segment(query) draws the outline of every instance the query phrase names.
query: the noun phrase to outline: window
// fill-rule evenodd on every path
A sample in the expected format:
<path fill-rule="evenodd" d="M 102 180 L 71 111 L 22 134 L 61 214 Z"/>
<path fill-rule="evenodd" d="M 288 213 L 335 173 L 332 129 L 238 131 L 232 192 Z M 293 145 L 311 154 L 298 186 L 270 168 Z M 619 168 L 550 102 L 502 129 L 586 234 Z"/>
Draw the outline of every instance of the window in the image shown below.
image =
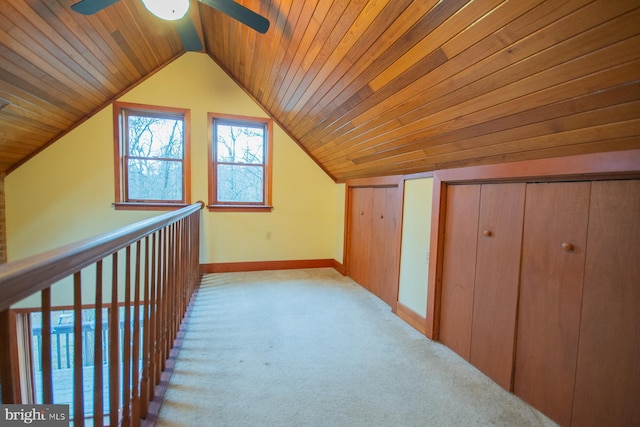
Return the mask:
<path fill-rule="evenodd" d="M 162 209 L 190 203 L 189 175 L 190 171 L 189 154 L 189 130 L 190 114 L 189 110 L 133 104 L 114 103 L 115 145 L 116 208 L 143 209 Z"/>
<path fill-rule="evenodd" d="M 224 115 L 209 113 L 210 132 L 209 145 L 210 149 L 209 184 L 209 210 L 264 211 L 271 211 L 272 123 L 270 119 Z"/>
<path fill-rule="evenodd" d="M 50 314 L 51 324 L 50 338 L 51 346 L 50 356 L 54 404 L 73 405 L 74 387 L 73 369 L 74 365 L 74 310 L 65 310 L 60 307 L 52 307 Z M 20 351 L 21 363 L 27 366 L 31 366 L 33 402 L 37 404 L 44 404 L 42 353 L 43 349 L 42 328 L 42 312 L 37 309 L 18 309 L 19 328 L 27 328 L 24 332 L 30 331 L 30 342 L 25 343 L 27 347 L 24 352 Z M 82 364 L 84 370 L 83 385 L 85 402 L 93 402 L 94 394 L 94 384 L 96 328 L 96 307 L 87 305 L 81 310 L 82 324 Z M 105 374 L 113 368 L 122 373 L 124 369 L 123 343 L 125 324 L 125 306 L 118 306 L 119 332 L 120 343 L 118 347 L 120 356 L 118 366 L 111 366 L 110 354 L 112 347 L 110 324 L 113 309 L 109 307 L 102 308 L 102 369 Z M 110 387 L 114 384 L 105 377 L 102 391 L 104 415 L 108 415 L 110 407 Z M 85 404 L 85 416 L 93 416 L 93 405 Z M 140 325 L 145 315 L 142 304 L 138 309 Z M 142 349 L 144 337 L 140 334 L 138 345 Z M 130 307 L 131 318 L 135 317 L 136 307 Z M 143 357 L 139 357 L 139 373 L 142 368 Z M 121 380 L 119 384 L 121 397 L 123 392 L 123 385 Z"/>

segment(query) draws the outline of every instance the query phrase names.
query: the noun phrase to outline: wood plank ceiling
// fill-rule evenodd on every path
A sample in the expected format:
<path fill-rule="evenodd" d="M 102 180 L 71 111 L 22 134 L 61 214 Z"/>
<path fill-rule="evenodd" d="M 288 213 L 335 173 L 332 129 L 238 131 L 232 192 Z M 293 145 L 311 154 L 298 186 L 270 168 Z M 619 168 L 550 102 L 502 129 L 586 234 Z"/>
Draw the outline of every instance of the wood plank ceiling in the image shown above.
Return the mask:
<path fill-rule="evenodd" d="M 206 51 L 237 82 L 337 181 L 353 178 L 428 171 L 436 169 L 575 154 L 640 148 L 640 0 L 303 0 L 240 0 L 242 4 L 271 20 L 269 33 L 260 35 L 215 10 L 193 0 L 190 14 L 201 32 Z M 172 25 L 150 15 L 138 0 L 123 0 L 90 17 L 75 14 L 68 8 L 75 0 L 5 0 L 0 11 L 0 99 L 10 102 L 0 113 L 0 170 L 9 171 L 185 51 Z"/>

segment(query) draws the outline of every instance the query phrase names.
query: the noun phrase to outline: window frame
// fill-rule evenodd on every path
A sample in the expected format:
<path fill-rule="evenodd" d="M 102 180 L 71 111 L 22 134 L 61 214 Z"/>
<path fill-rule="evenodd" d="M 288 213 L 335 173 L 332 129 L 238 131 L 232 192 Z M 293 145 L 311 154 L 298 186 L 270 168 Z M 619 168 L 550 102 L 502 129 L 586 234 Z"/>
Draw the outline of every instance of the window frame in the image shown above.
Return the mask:
<path fill-rule="evenodd" d="M 123 102 L 113 102 L 114 153 L 114 164 L 115 198 L 114 206 L 116 210 L 168 210 L 180 208 L 190 204 L 191 198 L 191 152 L 190 148 L 191 130 L 190 110 L 178 108 Z M 128 156 L 128 137 L 127 116 L 132 113 L 144 116 L 163 118 L 182 119 L 183 123 L 183 156 L 181 161 L 182 165 L 182 199 L 174 201 L 160 200 L 128 200 L 127 196 L 128 172 L 127 162 Z"/>
<path fill-rule="evenodd" d="M 209 159 L 208 166 L 208 187 L 209 199 L 207 207 L 209 211 L 248 212 L 271 212 L 273 208 L 272 203 L 273 125 L 273 121 L 268 118 L 246 116 L 215 113 L 208 113 L 208 155 Z M 266 145 L 264 149 L 264 157 L 262 165 L 264 169 L 263 190 L 263 198 L 262 202 L 231 202 L 219 201 L 217 197 L 217 161 L 214 137 L 215 134 L 214 129 L 218 120 L 224 123 L 234 123 L 240 125 L 244 124 L 251 125 L 261 124 L 264 128 L 266 133 L 264 140 Z"/>

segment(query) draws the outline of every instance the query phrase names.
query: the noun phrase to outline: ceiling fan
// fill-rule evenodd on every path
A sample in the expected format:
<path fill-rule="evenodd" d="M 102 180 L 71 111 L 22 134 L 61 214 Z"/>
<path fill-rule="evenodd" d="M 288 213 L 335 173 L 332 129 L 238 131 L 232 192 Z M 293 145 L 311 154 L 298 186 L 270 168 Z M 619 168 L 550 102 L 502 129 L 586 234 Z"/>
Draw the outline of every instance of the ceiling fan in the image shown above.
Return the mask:
<path fill-rule="evenodd" d="M 187 12 L 189 8 L 189 0 L 141 0 L 145 7 L 152 13 L 163 20 L 177 21 L 176 29 L 186 51 L 201 51 L 203 47 L 195 26 Z M 212 8 L 222 12 L 253 29 L 263 34 L 267 32 L 270 24 L 266 18 L 231 0 L 197 0 Z M 120 0 L 82 0 L 70 6 L 72 10 L 83 15 L 92 15 Z"/>

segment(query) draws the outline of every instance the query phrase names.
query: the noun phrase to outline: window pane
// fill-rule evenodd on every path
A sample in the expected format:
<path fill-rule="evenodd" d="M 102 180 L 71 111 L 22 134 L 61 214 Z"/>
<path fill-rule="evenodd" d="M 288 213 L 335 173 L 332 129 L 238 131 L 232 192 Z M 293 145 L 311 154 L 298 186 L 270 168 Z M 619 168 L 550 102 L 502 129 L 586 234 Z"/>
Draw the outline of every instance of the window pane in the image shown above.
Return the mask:
<path fill-rule="evenodd" d="M 128 199 L 133 200 L 182 200 L 182 163 L 178 161 L 163 161 L 140 159 L 129 159 L 128 164 Z"/>
<path fill-rule="evenodd" d="M 260 166 L 221 165 L 220 165 L 218 165 L 217 174 L 217 189 L 218 201 L 223 202 L 246 202 L 263 203 L 263 198 L 264 167 Z"/>
<path fill-rule="evenodd" d="M 162 118 L 128 115 L 128 155 L 138 157 L 149 157 L 182 159 L 183 155 L 183 121 L 179 119 Z"/>
<path fill-rule="evenodd" d="M 241 163 L 264 164 L 264 142 L 265 132 L 264 127 L 238 126 L 223 124 L 216 124 L 215 127 L 217 139 L 216 153 L 218 162 Z"/>

